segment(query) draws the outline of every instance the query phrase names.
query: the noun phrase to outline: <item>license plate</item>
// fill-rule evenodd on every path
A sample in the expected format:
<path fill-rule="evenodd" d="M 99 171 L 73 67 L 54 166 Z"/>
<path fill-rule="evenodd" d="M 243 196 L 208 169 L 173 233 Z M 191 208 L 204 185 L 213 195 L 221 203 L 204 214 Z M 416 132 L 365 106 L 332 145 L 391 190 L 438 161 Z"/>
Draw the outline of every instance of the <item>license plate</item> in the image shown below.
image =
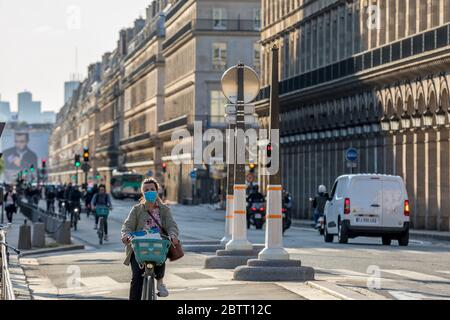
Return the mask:
<path fill-rule="evenodd" d="M 255 218 L 259 219 L 263 217 L 262 216 L 261 214 L 255 214 Z"/>
<path fill-rule="evenodd" d="M 355 219 L 356 223 L 373 224 L 378 224 L 378 218 L 376 217 L 356 217 Z"/>

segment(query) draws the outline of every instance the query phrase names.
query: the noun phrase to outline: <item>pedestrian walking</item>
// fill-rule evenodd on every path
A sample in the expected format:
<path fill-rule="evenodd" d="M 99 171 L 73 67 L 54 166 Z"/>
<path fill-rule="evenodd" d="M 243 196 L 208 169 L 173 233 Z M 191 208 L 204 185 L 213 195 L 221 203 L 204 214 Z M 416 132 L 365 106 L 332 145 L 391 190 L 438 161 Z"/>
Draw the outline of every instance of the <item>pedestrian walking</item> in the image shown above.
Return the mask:
<path fill-rule="evenodd" d="M 17 209 L 16 202 L 17 204 L 17 196 L 14 190 L 9 187 L 8 187 L 6 192 L 4 196 L 5 209 L 7 217 L 9 223 L 12 223 L 13 219 L 13 214 L 16 213 Z"/>

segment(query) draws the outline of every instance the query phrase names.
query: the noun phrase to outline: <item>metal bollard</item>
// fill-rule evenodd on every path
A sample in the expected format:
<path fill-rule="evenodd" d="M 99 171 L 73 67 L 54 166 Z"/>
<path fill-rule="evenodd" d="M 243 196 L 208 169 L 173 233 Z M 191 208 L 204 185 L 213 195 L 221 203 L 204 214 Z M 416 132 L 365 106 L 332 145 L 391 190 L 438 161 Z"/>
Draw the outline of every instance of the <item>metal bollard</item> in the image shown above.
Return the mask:
<path fill-rule="evenodd" d="M 20 226 L 19 232 L 19 236 L 18 249 L 21 250 L 29 250 L 32 248 L 31 237 L 31 226 L 27 225 L 27 221 L 25 218 L 24 223 L 24 224 Z"/>
<path fill-rule="evenodd" d="M 41 248 L 45 247 L 45 224 L 43 223 L 35 223 L 33 227 L 33 236 L 32 243 L 33 247 Z"/>
<path fill-rule="evenodd" d="M 71 244 L 71 226 L 70 221 L 63 221 L 61 226 L 58 233 L 57 234 L 57 238 L 55 239 L 58 243 L 63 244 Z"/>

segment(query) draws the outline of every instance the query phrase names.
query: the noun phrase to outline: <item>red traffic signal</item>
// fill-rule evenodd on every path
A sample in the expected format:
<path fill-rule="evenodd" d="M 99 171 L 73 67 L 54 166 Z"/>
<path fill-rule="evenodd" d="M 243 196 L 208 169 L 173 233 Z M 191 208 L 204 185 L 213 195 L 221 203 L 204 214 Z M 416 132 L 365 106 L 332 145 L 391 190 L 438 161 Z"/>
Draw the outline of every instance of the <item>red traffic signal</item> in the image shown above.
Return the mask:
<path fill-rule="evenodd" d="M 41 162 L 42 164 L 42 168 L 46 168 L 46 161 L 44 158 Z"/>
<path fill-rule="evenodd" d="M 167 169 L 167 163 L 163 163 L 162 165 L 162 169 L 163 173 L 166 173 Z"/>

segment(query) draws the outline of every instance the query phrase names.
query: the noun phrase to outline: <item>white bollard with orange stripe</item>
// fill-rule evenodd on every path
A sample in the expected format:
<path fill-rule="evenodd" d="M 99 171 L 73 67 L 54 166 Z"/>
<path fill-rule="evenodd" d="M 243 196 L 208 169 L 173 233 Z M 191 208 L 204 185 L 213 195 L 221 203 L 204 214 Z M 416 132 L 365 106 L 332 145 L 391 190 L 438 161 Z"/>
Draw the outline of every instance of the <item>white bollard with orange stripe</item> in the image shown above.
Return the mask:
<path fill-rule="evenodd" d="M 233 220 L 234 200 L 234 196 L 232 195 L 227 195 L 226 198 L 226 205 L 225 226 L 225 235 L 222 239 L 220 244 L 225 245 L 232 239 L 232 226 Z"/>
<path fill-rule="evenodd" d="M 282 185 L 269 185 L 267 188 L 267 204 L 266 227 L 266 234 L 265 247 L 259 254 L 259 259 L 264 260 L 289 260 L 289 255 L 283 247 L 282 225 L 283 221 L 282 214 Z"/>
<path fill-rule="evenodd" d="M 234 185 L 234 197 L 232 231 L 232 239 L 226 245 L 226 251 L 243 250 L 253 250 L 253 246 L 247 239 L 247 228 L 246 205 L 246 185 Z"/>

